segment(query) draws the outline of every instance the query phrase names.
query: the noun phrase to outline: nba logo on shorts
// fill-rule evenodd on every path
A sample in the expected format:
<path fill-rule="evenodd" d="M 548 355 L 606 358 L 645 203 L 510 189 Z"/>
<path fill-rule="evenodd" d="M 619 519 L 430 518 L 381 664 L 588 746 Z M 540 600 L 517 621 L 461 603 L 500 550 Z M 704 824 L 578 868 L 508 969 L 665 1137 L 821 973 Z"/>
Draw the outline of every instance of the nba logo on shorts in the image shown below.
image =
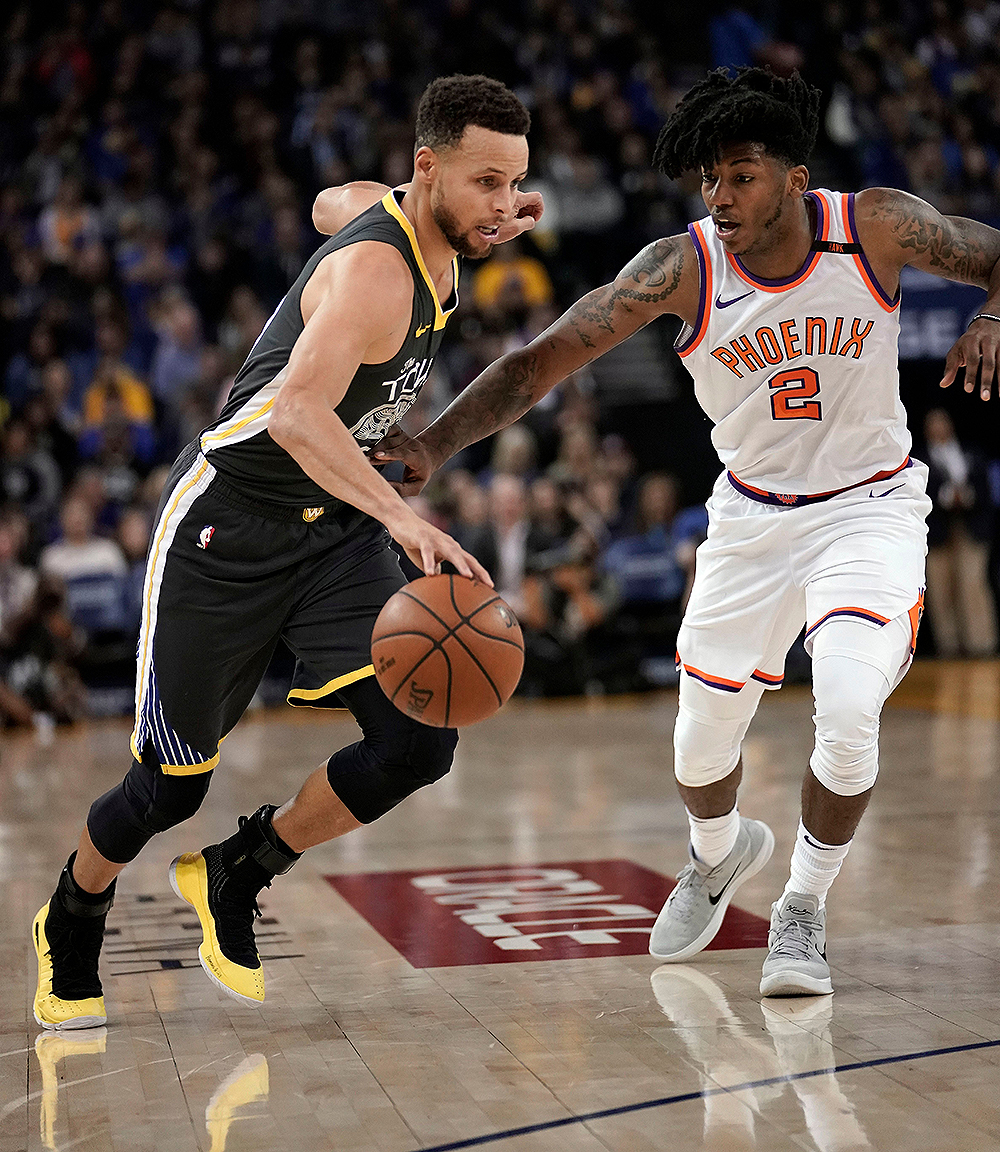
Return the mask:
<path fill-rule="evenodd" d="M 214 526 L 204 526 L 199 535 L 198 546 L 203 549 L 207 549 L 209 543 L 215 531 Z"/>

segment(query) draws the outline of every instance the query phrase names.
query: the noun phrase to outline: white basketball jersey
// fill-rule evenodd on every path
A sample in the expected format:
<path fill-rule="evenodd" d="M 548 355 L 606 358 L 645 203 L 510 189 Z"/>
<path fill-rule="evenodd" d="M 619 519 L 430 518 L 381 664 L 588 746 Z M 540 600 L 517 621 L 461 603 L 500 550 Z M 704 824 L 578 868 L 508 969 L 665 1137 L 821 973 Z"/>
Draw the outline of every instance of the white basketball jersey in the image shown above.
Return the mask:
<path fill-rule="evenodd" d="M 817 208 L 817 239 L 848 251 L 812 251 L 798 273 L 784 280 L 765 280 L 750 273 L 737 258 L 726 252 L 709 217 L 688 226 L 700 263 L 701 291 L 696 328 L 685 325 L 675 346 L 695 380 L 695 396 L 714 424 L 712 441 L 735 486 L 747 495 L 773 498 L 768 502 L 797 503 L 794 497 L 829 493 L 892 473 L 907 461 L 911 443 L 900 398 L 897 361 L 899 298 L 889 299 L 878 284 L 858 243 L 852 195 L 819 190 L 807 193 Z"/>

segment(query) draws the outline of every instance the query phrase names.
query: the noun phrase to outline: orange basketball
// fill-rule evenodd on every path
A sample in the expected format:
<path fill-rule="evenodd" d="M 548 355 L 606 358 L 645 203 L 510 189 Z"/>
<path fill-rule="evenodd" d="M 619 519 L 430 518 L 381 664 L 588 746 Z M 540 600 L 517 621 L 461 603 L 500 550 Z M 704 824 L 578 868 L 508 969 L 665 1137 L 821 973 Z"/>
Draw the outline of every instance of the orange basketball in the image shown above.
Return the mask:
<path fill-rule="evenodd" d="M 515 690 L 524 665 L 524 647 L 521 629 L 511 609 L 491 587 L 459 575 L 445 574 L 419 578 L 393 594 L 380 612 L 373 630 L 371 649 L 376 676 L 384 692 L 400 711 L 430 726 L 459 728 L 482 720 L 496 712 Z"/>

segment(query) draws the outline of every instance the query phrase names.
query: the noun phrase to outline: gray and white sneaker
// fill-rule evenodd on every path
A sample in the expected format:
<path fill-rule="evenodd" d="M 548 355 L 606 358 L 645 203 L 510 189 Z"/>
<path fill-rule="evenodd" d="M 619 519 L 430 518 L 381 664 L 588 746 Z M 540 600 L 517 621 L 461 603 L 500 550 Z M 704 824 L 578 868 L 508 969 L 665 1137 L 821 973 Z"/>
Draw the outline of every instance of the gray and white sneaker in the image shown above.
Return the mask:
<path fill-rule="evenodd" d="M 811 996 L 833 993 L 831 974 L 825 953 L 825 908 L 820 910 L 818 897 L 811 895 L 789 892 L 773 905 L 768 940 L 769 953 L 763 964 L 760 992 L 762 996 Z"/>
<path fill-rule="evenodd" d="M 729 855 L 715 867 L 709 868 L 692 854 L 690 861 L 681 872 L 651 931 L 649 953 L 666 962 L 682 962 L 706 947 L 718 932 L 731 899 L 739 886 L 762 869 L 771 856 L 774 846 L 774 837 L 769 827 L 762 822 L 741 817 L 737 841 Z"/>

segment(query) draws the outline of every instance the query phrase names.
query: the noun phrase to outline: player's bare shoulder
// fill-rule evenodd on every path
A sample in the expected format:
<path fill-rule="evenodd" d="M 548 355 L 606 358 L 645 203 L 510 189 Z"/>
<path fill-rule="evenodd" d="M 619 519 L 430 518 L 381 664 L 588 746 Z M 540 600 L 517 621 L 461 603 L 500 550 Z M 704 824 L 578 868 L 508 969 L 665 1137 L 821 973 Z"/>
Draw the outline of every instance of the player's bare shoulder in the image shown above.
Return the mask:
<path fill-rule="evenodd" d="M 374 338 L 407 326 L 412 312 L 413 278 L 402 254 L 393 246 L 380 241 L 360 240 L 328 254 L 319 262 L 302 291 L 301 310 L 306 324 L 320 306 L 370 331 Z"/>
<path fill-rule="evenodd" d="M 677 315 L 689 323 L 694 323 L 697 313 L 700 284 L 699 268 L 693 244 L 687 233 L 659 239 L 646 246 L 623 268 L 614 281 L 582 298 L 567 312 L 566 321 L 586 348 L 598 348 L 611 336 L 623 337 L 660 315 L 668 313 Z"/>
<path fill-rule="evenodd" d="M 945 216 L 930 204 L 916 196 L 893 188 L 875 187 L 857 193 L 854 199 L 855 218 L 860 240 L 869 258 L 886 267 L 897 270 L 907 264 L 952 280 L 988 287 L 992 271 L 1000 254 L 1000 233 L 977 221 L 960 217 Z"/>

